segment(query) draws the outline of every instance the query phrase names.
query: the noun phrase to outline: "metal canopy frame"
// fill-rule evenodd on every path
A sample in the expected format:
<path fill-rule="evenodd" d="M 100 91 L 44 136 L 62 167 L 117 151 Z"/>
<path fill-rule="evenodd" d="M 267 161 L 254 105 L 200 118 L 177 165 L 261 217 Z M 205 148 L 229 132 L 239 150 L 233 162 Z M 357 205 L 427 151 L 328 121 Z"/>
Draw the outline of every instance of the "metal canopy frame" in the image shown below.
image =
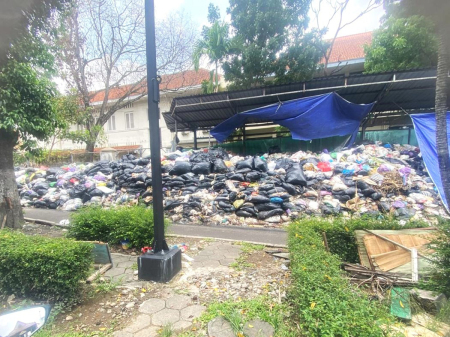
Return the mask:
<path fill-rule="evenodd" d="M 436 76 L 436 69 L 421 69 L 410 71 L 351 75 L 347 77 L 343 75 L 330 77 L 319 78 L 304 82 L 256 88 L 245 90 L 174 98 L 169 112 L 162 113 L 169 131 L 191 131 L 211 128 L 219 124 L 235 114 L 279 102 L 333 92 L 337 92 L 342 97 L 353 103 L 362 104 L 377 102 L 372 111 L 373 115 L 393 116 L 397 117 L 405 111 L 411 113 L 425 110 L 434 111 Z M 247 126 L 263 122 L 256 119 L 248 120 Z M 450 91 L 449 93 L 449 106 L 450 104 Z"/>

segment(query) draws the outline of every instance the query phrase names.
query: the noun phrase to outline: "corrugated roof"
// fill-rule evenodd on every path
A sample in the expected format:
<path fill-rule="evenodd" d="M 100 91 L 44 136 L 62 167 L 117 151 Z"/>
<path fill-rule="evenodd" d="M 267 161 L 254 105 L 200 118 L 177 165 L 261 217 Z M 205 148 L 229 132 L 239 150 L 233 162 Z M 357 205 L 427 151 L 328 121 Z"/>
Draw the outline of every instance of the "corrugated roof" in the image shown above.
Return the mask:
<path fill-rule="evenodd" d="M 213 127 L 235 114 L 263 106 L 284 101 L 327 93 L 335 91 L 341 96 L 351 102 L 358 104 L 365 104 L 377 101 L 373 112 L 388 112 L 405 110 L 434 109 L 435 81 L 436 69 L 424 69 L 394 73 L 384 73 L 363 75 L 337 76 L 317 78 L 309 81 L 275 86 L 271 86 L 238 91 L 222 92 L 216 94 L 176 97 L 172 102 L 170 112 L 162 113 L 167 126 L 173 132 L 175 128 L 176 119 L 178 131 L 196 128 L 208 128 Z M 258 121 L 250 121 L 254 123 Z"/>
<path fill-rule="evenodd" d="M 160 90 L 173 90 L 200 85 L 203 80 L 209 80 L 210 76 L 209 71 L 205 69 L 199 69 L 198 72 L 194 70 L 190 70 L 173 74 L 162 75 L 162 80 L 160 84 Z M 146 83 L 145 81 L 136 88 L 133 88 L 132 85 L 126 85 L 110 89 L 108 97 L 109 100 L 114 100 L 118 99 L 128 92 L 133 90 L 133 95 L 145 94 L 147 91 Z M 104 100 L 105 95 L 105 91 L 100 91 L 94 95 L 90 102 L 100 102 Z"/>
<path fill-rule="evenodd" d="M 330 56 L 328 62 L 330 63 L 334 63 L 364 58 L 365 56 L 364 49 L 364 45 L 370 45 L 372 42 L 372 32 L 363 33 L 345 36 L 337 37 L 332 47 Z M 321 59 L 321 63 L 325 63 L 325 59 Z"/>

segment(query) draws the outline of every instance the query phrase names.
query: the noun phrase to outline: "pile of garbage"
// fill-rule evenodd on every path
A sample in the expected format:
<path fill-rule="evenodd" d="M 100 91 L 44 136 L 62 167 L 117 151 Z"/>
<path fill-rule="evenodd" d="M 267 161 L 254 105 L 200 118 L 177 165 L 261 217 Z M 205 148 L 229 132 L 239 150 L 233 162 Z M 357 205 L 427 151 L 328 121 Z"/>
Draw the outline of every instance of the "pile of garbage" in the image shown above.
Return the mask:
<path fill-rule="evenodd" d="M 319 154 L 300 151 L 293 154 L 276 154 L 248 157 L 231 156 L 221 148 L 171 153 L 161 157 L 165 213 L 173 222 L 267 226 L 278 226 L 304 214 L 315 216 L 344 214 L 348 215 L 355 214 L 377 216 L 389 214 L 401 220 L 415 219 L 424 220 L 447 215 L 434 185 L 427 174 L 418 148 L 411 146 L 368 144 L 351 149 L 330 153 L 326 150 Z M 110 207 L 121 204 L 141 204 L 150 205 L 152 201 L 152 183 L 150 159 L 127 155 L 118 161 L 102 161 L 92 164 L 73 164 L 58 168 L 17 168 L 15 172 L 22 205 L 54 209 L 75 210 L 85 205 L 95 204 Z"/>

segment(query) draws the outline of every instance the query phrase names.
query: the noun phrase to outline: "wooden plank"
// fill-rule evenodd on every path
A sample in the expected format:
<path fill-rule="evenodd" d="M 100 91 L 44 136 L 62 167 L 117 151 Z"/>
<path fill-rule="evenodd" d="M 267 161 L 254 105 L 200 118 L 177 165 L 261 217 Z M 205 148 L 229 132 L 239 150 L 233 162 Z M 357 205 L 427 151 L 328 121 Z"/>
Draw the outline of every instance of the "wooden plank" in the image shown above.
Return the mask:
<path fill-rule="evenodd" d="M 112 264 L 110 263 L 108 264 L 107 264 L 97 271 L 90 276 L 89 277 L 86 281 L 86 283 L 90 283 L 94 281 L 98 276 L 103 274 L 111 268 L 112 268 Z"/>

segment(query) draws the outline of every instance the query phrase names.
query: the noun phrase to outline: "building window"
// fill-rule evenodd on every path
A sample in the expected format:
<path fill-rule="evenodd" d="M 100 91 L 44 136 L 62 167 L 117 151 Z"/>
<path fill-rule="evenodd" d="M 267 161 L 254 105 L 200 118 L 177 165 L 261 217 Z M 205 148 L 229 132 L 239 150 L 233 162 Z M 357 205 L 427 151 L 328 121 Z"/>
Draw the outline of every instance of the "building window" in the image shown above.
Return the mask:
<path fill-rule="evenodd" d="M 134 127 L 134 114 L 131 112 L 125 114 L 126 124 L 126 129 L 133 129 Z"/>
<path fill-rule="evenodd" d="M 108 121 L 108 131 L 111 131 L 116 130 L 115 117 L 114 115 L 110 117 Z"/>

